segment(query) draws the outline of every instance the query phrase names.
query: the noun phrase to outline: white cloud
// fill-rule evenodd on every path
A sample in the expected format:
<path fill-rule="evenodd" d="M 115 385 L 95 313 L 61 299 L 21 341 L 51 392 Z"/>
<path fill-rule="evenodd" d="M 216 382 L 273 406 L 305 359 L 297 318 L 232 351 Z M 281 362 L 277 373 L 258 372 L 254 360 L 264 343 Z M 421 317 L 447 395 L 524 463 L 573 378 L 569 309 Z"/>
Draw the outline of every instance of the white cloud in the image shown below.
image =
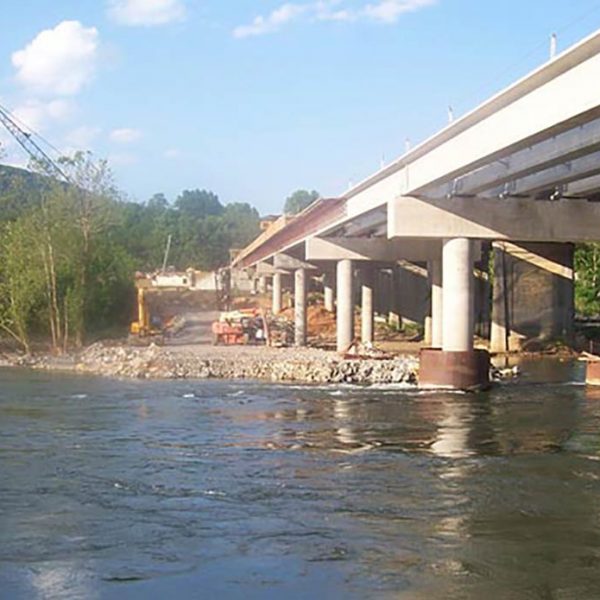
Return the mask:
<path fill-rule="evenodd" d="M 397 22 L 400 17 L 404 14 L 417 11 L 428 6 L 435 4 L 437 0 L 383 0 L 375 4 L 369 4 L 363 9 L 363 14 L 367 17 L 380 22 L 392 24 Z"/>
<path fill-rule="evenodd" d="M 258 36 L 277 31 L 283 26 L 295 20 L 309 9 L 309 5 L 301 5 L 288 3 L 281 6 L 267 16 L 258 16 L 248 25 L 244 25 L 236 27 L 233 32 L 234 37 L 239 38 Z"/>
<path fill-rule="evenodd" d="M 181 21 L 185 18 L 186 12 L 185 6 L 181 0 L 109 0 L 108 11 L 110 18 L 119 24 L 130 26 L 158 26 L 167 24 L 173 22 Z"/>
<path fill-rule="evenodd" d="M 27 130 L 42 131 L 50 121 L 61 121 L 66 119 L 75 110 L 72 102 L 62 99 L 58 99 L 47 102 L 34 99 L 29 99 L 12 110 L 13 115 L 21 126 Z"/>
<path fill-rule="evenodd" d="M 320 21 L 351 21 L 356 20 L 356 13 L 350 9 L 341 7 L 343 0 L 321 0 L 315 3 L 314 8 L 316 15 L 316 19 Z"/>
<path fill-rule="evenodd" d="M 93 143 L 103 131 L 100 128 L 91 126 L 80 126 L 67 133 L 65 137 L 65 141 L 67 145 L 75 150 L 90 150 Z"/>
<path fill-rule="evenodd" d="M 132 143 L 138 140 L 142 137 L 142 131 L 132 128 L 121 128 L 111 131 L 109 136 L 110 140 L 116 143 L 123 144 L 127 144 Z"/>
<path fill-rule="evenodd" d="M 63 21 L 54 28 L 41 31 L 26 47 L 12 54 L 12 64 L 17 69 L 16 78 L 25 87 L 41 95 L 52 95 L 67 96 L 79 93 L 83 87 L 91 81 L 95 73 L 99 46 L 99 33 L 95 27 L 87 28 L 77 21 Z"/>
<path fill-rule="evenodd" d="M 348 0 L 319 0 L 303 4 L 284 4 L 266 16 L 258 16 L 249 24 L 236 27 L 233 31 L 233 37 L 240 38 L 263 35 L 276 32 L 286 25 L 302 17 L 306 16 L 315 21 L 327 21 L 350 22 L 368 20 L 386 24 L 395 24 L 403 14 L 417 11 L 428 6 L 436 4 L 438 0 L 381 0 L 377 2 L 360 6 L 349 6 Z"/>

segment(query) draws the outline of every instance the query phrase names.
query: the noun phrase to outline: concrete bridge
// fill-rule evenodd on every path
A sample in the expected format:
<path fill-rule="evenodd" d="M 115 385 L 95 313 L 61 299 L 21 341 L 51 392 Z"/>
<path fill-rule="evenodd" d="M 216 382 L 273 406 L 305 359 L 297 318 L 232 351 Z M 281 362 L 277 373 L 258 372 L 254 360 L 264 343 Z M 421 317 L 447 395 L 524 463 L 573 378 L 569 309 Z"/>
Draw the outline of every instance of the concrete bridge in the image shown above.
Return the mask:
<path fill-rule="evenodd" d="M 572 242 L 600 241 L 600 85 L 600 30 L 520 80 L 346 192 L 341 198 L 322 199 L 269 235 L 264 234 L 237 257 L 232 266 L 256 269 L 256 274 L 272 278 L 274 311 L 281 307 L 281 276 L 293 271 L 297 343 L 306 342 L 306 273 L 317 269 L 325 274 L 325 297 L 328 308 L 333 308 L 333 274 L 335 270 L 337 302 L 337 348 L 344 351 L 354 339 L 353 292 L 356 266 L 361 265 L 362 340 L 369 341 L 373 337 L 374 269 L 406 262 L 426 266 L 431 298 L 431 309 L 427 329 L 432 347 L 421 353 L 421 381 L 422 385 L 468 388 L 486 384 L 489 360 L 488 353 L 474 348 L 476 295 L 485 305 L 486 288 L 477 277 L 477 262 L 486 262 L 489 245 L 496 249 L 495 273 L 501 302 L 495 302 L 491 331 L 491 350 L 507 349 L 510 342 L 506 270 L 524 261 L 531 265 L 539 262 L 562 282 L 550 302 L 562 304 L 562 311 L 572 311 Z M 540 299 L 530 292 L 530 301 L 534 306 Z"/>

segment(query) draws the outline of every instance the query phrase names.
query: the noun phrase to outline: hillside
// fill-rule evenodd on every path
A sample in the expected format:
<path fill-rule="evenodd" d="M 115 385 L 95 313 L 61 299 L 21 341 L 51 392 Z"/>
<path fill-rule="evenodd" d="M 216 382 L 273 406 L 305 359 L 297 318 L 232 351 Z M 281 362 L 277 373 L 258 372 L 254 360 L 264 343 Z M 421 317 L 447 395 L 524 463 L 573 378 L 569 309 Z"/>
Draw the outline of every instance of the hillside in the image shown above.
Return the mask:
<path fill-rule="evenodd" d="M 36 201 L 39 192 L 44 186 L 46 181 L 46 177 L 22 169 L 0 164 L 0 220 L 5 221 L 14 219 L 26 209 L 33 205 Z"/>

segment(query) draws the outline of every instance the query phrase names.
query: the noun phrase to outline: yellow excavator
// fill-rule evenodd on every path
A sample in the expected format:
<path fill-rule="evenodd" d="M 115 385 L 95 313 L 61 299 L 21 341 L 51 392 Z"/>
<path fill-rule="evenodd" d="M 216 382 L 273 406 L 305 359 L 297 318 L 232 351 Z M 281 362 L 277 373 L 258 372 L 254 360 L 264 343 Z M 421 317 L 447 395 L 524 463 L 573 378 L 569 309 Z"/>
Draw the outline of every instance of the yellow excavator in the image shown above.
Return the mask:
<path fill-rule="evenodd" d="M 132 322 L 130 326 L 130 333 L 134 336 L 142 338 L 148 337 L 159 336 L 163 335 L 163 329 L 162 324 L 158 318 L 152 316 L 148 305 L 147 298 L 148 294 L 152 293 L 153 289 L 150 280 L 146 278 L 136 278 L 137 300 L 137 312 L 138 314 L 137 321 Z"/>

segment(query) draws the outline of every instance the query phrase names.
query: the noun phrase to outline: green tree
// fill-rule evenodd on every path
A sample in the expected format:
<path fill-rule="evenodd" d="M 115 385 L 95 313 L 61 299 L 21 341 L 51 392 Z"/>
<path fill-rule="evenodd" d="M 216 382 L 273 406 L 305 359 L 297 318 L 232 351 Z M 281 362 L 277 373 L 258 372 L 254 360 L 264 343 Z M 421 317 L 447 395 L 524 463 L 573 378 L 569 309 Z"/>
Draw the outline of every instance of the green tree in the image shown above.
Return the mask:
<path fill-rule="evenodd" d="M 576 275 L 575 292 L 576 311 L 580 314 L 589 316 L 600 314 L 600 244 L 596 243 L 578 244 L 575 251 L 575 271 Z"/>
<path fill-rule="evenodd" d="M 320 198 L 320 193 L 314 190 L 310 192 L 302 189 L 303 190 L 298 190 L 293 193 L 286 199 L 284 207 L 284 213 L 287 215 L 293 215 L 297 214 L 306 208 L 316 200 Z"/>
<path fill-rule="evenodd" d="M 148 201 L 146 205 L 149 210 L 154 211 L 159 213 L 164 211 L 169 207 L 169 203 L 166 197 L 163 193 L 155 193 Z"/>
<path fill-rule="evenodd" d="M 60 159 L 61 168 L 68 174 L 71 183 L 57 182 L 44 175 L 0 167 L 0 330 L 14 339 L 28 352 L 33 338 L 48 339 L 53 350 L 58 353 L 82 343 L 87 335 L 128 321 L 135 302 L 133 275 L 136 270 L 153 271 L 161 266 L 167 237 L 172 234 L 173 241 L 169 263 L 181 270 L 188 267 L 210 270 L 228 264 L 230 247 L 244 247 L 259 234 L 259 213 L 248 203 L 221 204 L 217 195 L 207 190 L 184 190 L 172 206 L 163 194 L 156 194 L 144 204 L 122 200 L 114 184 L 110 170 L 105 161 L 95 161 L 88 152 Z"/>
<path fill-rule="evenodd" d="M 196 189 L 194 190 L 184 190 L 177 198 L 175 202 L 176 209 L 184 216 L 188 218 L 202 218 L 213 215 L 222 215 L 224 208 L 217 195 L 209 191 Z"/>
<path fill-rule="evenodd" d="M 44 278 L 37 259 L 34 246 L 36 239 L 36 233 L 31 227 L 31 223 L 20 222 L 6 224 L 0 232 L 0 329 L 7 333 L 18 342 L 26 352 L 30 353 L 30 324 L 32 320 L 35 308 L 42 294 Z"/>

